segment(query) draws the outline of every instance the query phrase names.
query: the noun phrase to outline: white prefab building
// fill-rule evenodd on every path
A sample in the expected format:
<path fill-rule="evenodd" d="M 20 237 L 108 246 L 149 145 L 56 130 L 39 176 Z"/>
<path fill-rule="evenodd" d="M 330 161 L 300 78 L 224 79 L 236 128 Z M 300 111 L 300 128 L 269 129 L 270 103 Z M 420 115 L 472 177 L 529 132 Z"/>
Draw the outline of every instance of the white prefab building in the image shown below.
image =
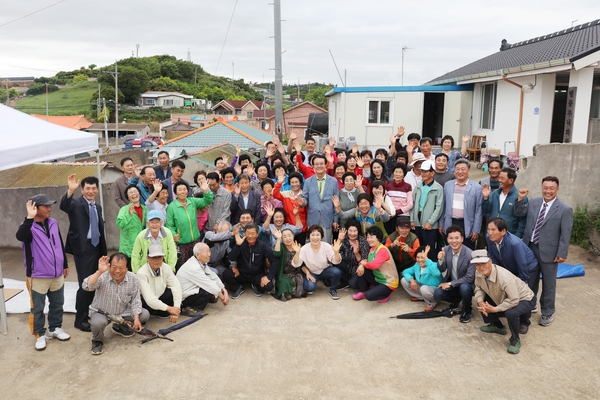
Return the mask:
<path fill-rule="evenodd" d="M 185 102 L 190 102 L 193 100 L 193 96 L 175 92 L 148 91 L 144 93 L 140 96 L 139 102 L 142 107 L 161 107 L 166 108 L 179 107 L 183 107 L 185 104 Z"/>
<path fill-rule="evenodd" d="M 337 87 L 328 92 L 329 128 L 329 135 L 337 138 L 338 144 L 353 136 L 358 145 L 372 149 L 389 146 L 389 134 L 395 134 L 399 126 L 404 126 L 407 134 L 414 132 L 438 142 L 444 135 L 451 135 L 458 144 L 461 136 L 470 134 L 471 126 L 472 91 L 473 85 L 453 86 L 353 87 Z"/>
<path fill-rule="evenodd" d="M 561 143 L 589 143 L 600 142 L 600 54 L 600 20 L 591 22 L 513 44 L 502 41 L 500 51 L 441 76 L 427 83 L 427 85 L 474 85 L 472 113 L 473 119 L 471 134 L 485 136 L 490 147 L 504 150 L 504 143 L 514 141 L 520 154 L 526 156 L 532 155 L 534 145 L 556 142 Z"/>

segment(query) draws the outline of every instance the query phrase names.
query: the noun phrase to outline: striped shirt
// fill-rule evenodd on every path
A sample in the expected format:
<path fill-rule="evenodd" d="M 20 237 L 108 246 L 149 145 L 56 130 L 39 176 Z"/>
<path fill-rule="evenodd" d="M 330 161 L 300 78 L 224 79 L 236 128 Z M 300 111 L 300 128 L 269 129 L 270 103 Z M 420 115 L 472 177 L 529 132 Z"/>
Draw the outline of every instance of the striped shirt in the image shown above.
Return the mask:
<path fill-rule="evenodd" d="M 456 182 L 454 187 L 452 209 L 452 218 L 459 219 L 464 219 L 464 196 L 466 191 L 467 185 L 466 183 L 462 185 Z"/>
<path fill-rule="evenodd" d="M 214 195 L 212 203 L 208 206 L 208 221 L 206 225 L 208 230 L 212 230 L 215 224 L 220 221 L 230 221 L 231 211 L 230 213 L 230 208 L 232 196 L 230 192 L 226 188 L 221 187 L 215 192 L 213 192 Z"/>
<path fill-rule="evenodd" d="M 142 311 L 142 305 L 140 295 L 140 286 L 139 281 L 135 274 L 131 272 L 127 272 L 122 282 L 118 283 L 111 277 L 109 271 L 105 271 L 98 279 L 95 284 L 91 285 L 88 284 L 89 277 L 85 278 L 82 284 L 82 288 L 87 291 L 96 291 L 94 299 L 90 307 L 115 315 L 140 315 Z"/>

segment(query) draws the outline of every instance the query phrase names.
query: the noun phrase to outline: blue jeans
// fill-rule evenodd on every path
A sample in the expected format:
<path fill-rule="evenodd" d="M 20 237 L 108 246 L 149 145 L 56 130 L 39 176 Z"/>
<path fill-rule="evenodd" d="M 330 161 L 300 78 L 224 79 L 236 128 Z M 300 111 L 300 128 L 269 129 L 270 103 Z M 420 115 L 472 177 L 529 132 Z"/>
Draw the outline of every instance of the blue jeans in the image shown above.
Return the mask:
<path fill-rule="evenodd" d="M 329 266 L 321 272 L 321 274 L 310 273 L 315 278 L 315 282 L 312 282 L 305 277 L 304 280 L 304 289 L 308 292 L 314 292 L 315 289 L 319 280 L 323 280 L 330 279 L 331 281 L 330 291 L 337 290 L 342 274 L 341 270 L 334 266 Z"/>
<path fill-rule="evenodd" d="M 474 286 L 471 284 L 465 283 L 456 287 L 452 287 L 447 290 L 444 290 L 440 288 L 436 288 L 434 294 L 435 299 L 439 301 L 456 302 L 462 299 L 462 312 L 471 313 L 472 311 L 472 298 L 474 294 Z"/>

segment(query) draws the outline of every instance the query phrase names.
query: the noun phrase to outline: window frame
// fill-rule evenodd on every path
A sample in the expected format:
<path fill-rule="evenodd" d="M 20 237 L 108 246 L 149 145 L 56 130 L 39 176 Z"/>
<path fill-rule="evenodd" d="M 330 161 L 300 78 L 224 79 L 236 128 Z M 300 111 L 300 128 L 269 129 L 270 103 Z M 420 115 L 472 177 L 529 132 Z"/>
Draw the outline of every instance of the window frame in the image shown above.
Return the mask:
<path fill-rule="evenodd" d="M 497 107 L 497 82 L 481 84 L 481 97 L 479 125 L 479 129 L 493 131 L 495 128 L 495 119 Z M 491 104 L 486 104 L 486 99 L 488 99 L 488 96 L 486 96 L 486 87 L 491 87 Z M 487 116 L 485 119 L 484 117 L 487 110 Z M 486 123 L 486 127 L 484 127 L 484 122 Z"/>
<path fill-rule="evenodd" d="M 368 126 L 393 126 L 393 112 L 394 108 L 393 106 L 394 100 L 389 98 L 366 98 L 366 116 L 365 125 Z M 382 103 L 389 103 L 388 116 L 388 122 L 381 122 L 381 107 Z M 372 102 L 377 102 L 376 121 L 378 122 L 370 122 L 370 108 Z"/>

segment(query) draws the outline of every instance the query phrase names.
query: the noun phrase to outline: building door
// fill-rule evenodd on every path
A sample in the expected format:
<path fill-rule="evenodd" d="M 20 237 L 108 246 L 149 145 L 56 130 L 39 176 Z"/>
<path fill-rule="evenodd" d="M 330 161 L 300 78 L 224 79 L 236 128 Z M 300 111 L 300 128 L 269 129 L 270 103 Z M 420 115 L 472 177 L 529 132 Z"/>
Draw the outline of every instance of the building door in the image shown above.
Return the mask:
<path fill-rule="evenodd" d="M 443 129 L 444 105 L 445 93 L 426 93 L 424 95 L 423 126 L 422 129 L 422 137 L 430 137 L 434 142 L 434 144 L 439 144 L 442 136 Z"/>
<path fill-rule="evenodd" d="M 563 143 L 565 124 L 565 118 L 567 98 L 567 88 L 560 87 L 556 87 L 554 95 L 554 105 L 553 110 L 551 132 L 550 143 Z"/>

